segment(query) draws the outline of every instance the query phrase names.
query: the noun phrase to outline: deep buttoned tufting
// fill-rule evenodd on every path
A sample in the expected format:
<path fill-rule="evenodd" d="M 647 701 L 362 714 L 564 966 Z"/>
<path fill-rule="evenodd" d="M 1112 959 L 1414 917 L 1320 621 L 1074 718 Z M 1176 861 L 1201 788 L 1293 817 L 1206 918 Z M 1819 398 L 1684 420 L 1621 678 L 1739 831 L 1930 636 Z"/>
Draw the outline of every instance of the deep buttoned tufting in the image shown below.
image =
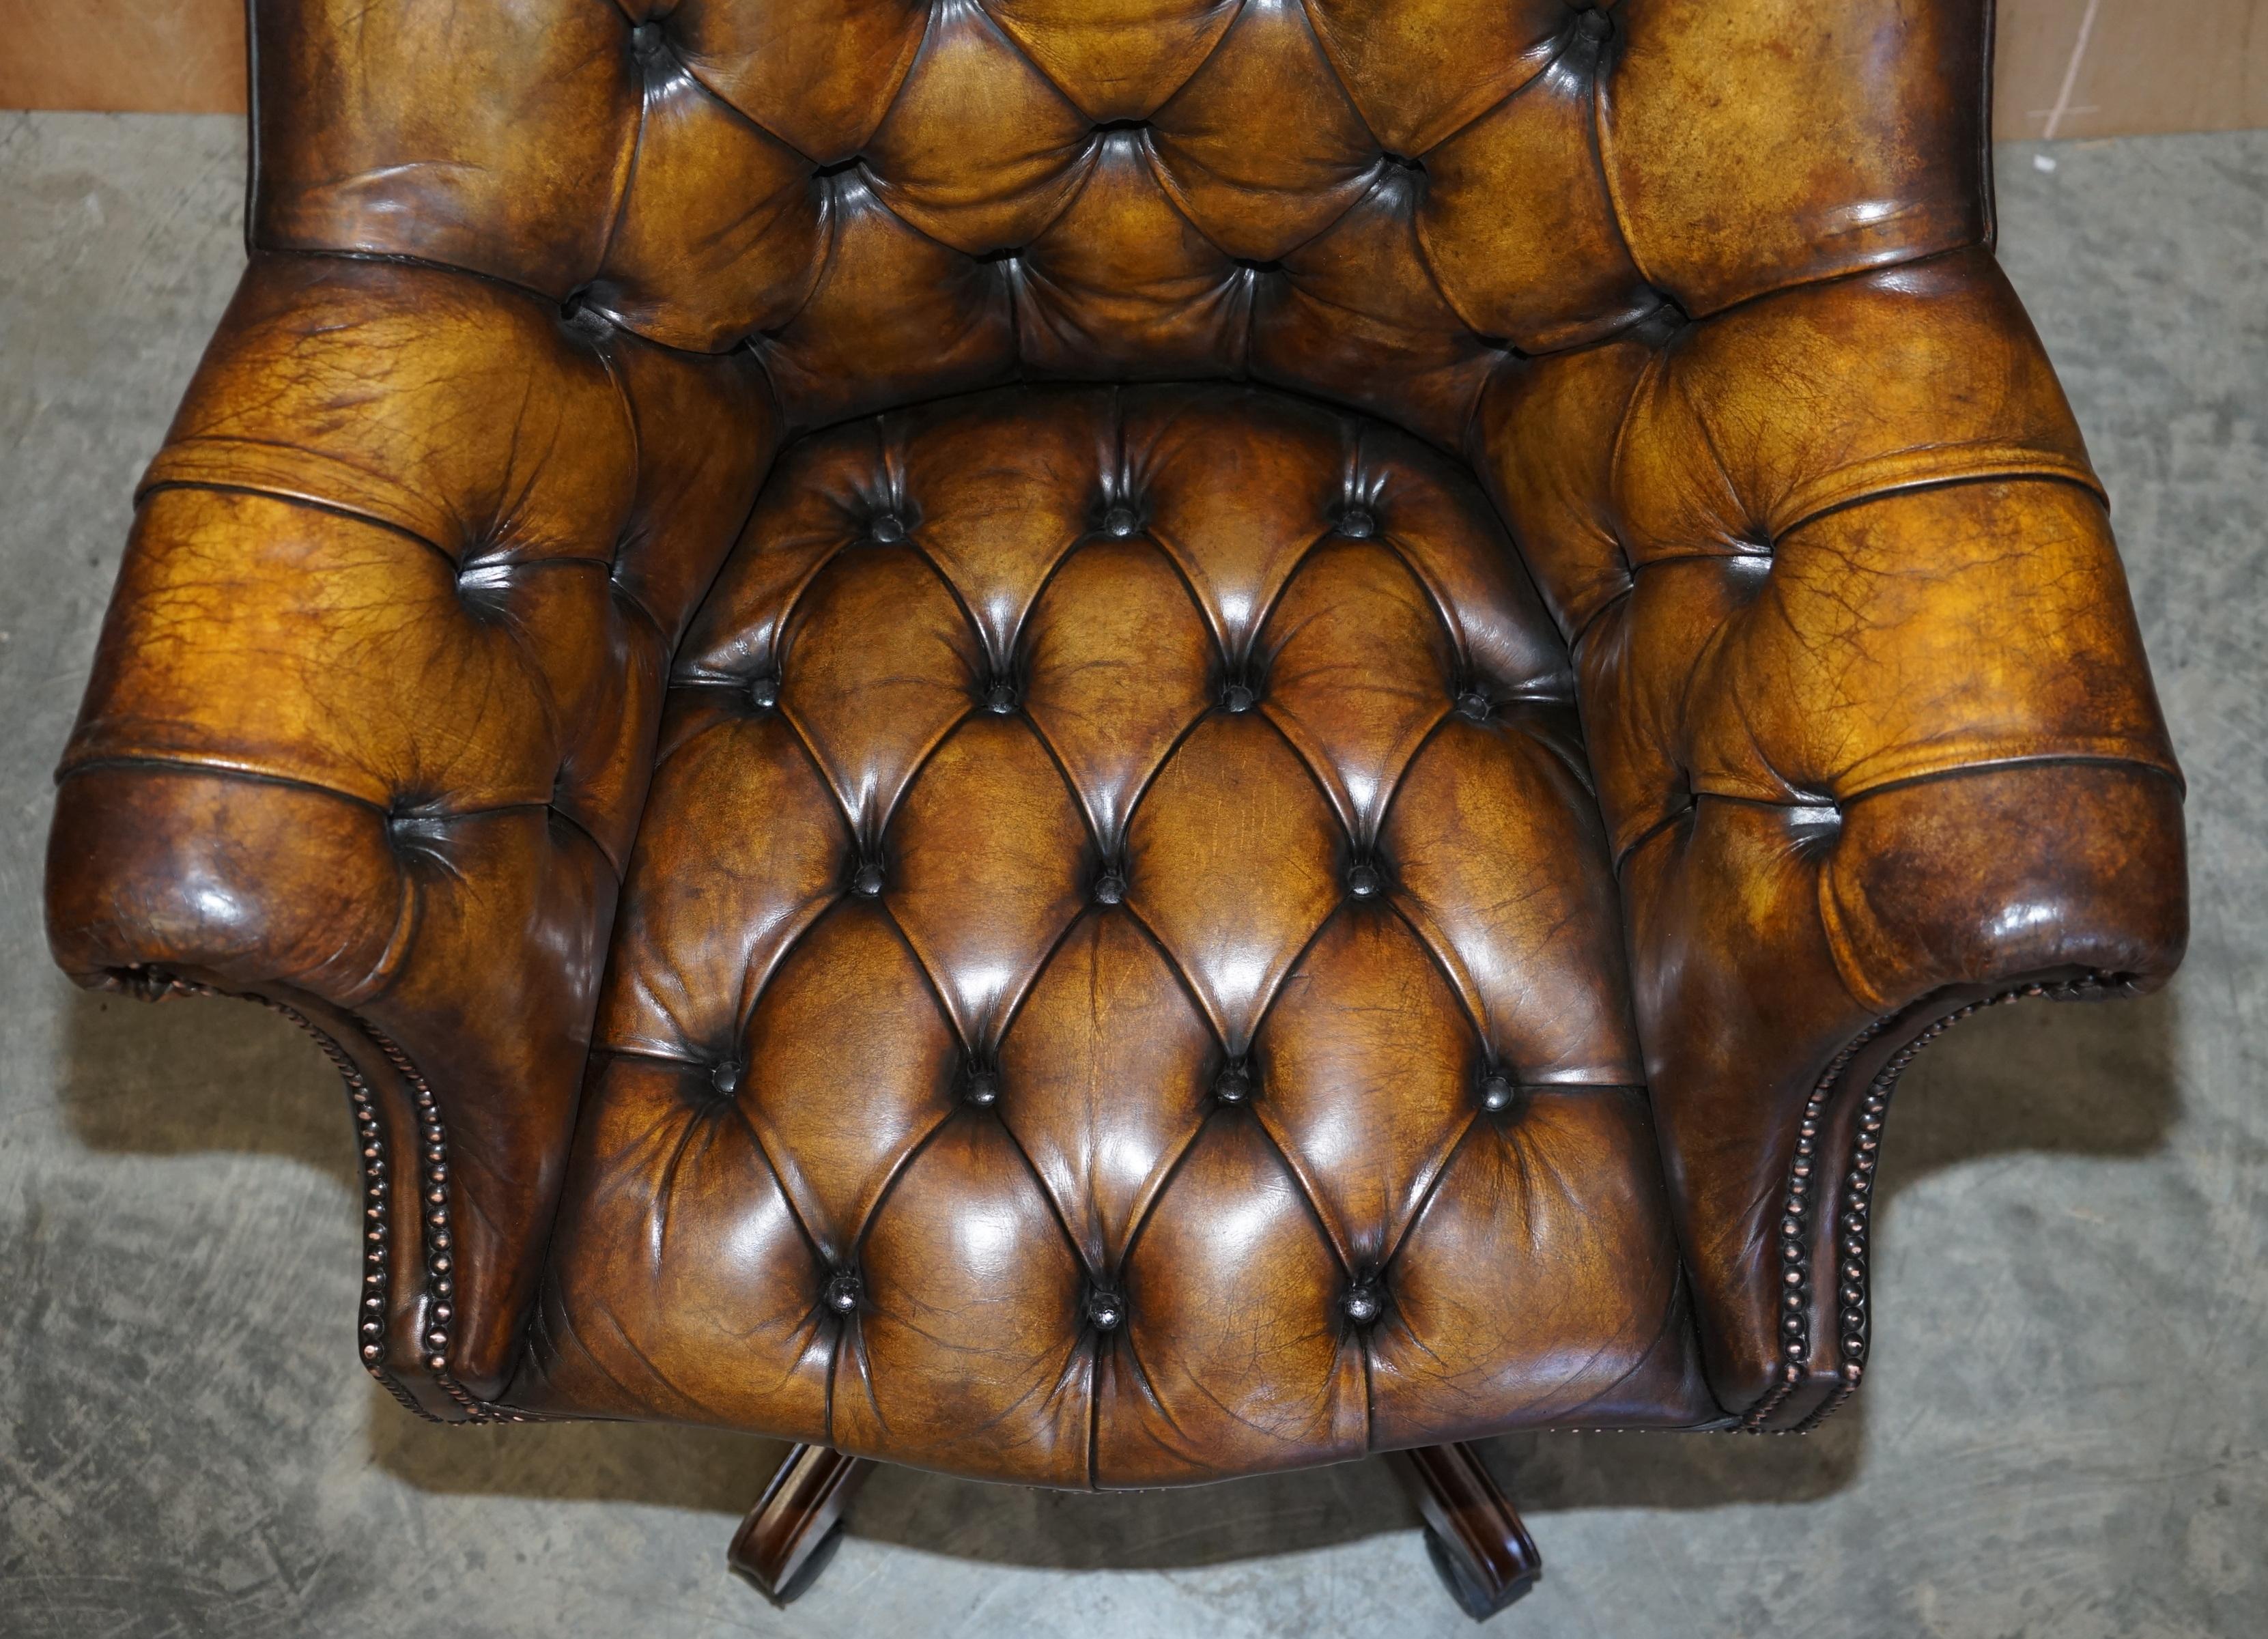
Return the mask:
<path fill-rule="evenodd" d="M 362 1357 L 407 1402 L 453 1420 L 548 1410 L 724 1421 L 958 1469 L 1107 1485 L 1265 1467 L 1525 1422 L 1805 1424 L 1843 1399 L 1864 1363 L 1871 1150 L 1908 1044 L 1999 997 L 2127 994 L 2164 981 L 2186 937 L 2180 788 L 2095 478 L 2051 368 L 1991 254 L 1983 6 L 1975 0 L 257 0 L 250 268 L 149 474 L 57 796 L 47 908 L 57 959 L 83 983 L 254 996 L 313 1031 L 348 1076 L 367 1179 Z"/>
<path fill-rule="evenodd" d="M 754 351 L 797 426 L 1011 379 L 1255 376 L 1374 410 L 1455 449 L 1485 383 L 1513 356 L 1584 346 L 1660 311 L 1705 315 L 1770 291 L 1974 244 L 1984 237 L 1980 8 L 1878 0 L 1749 0 L 1734 7 L 1653 0 L 1176 0 L 1131 7 L 1031 0 L 564 0 L 409 11 L 379 31 L 347 0 L 255 6 L 262 143 L 254 237 L 263 247 L 408 257 L 489 274 L 675 349 Z"/>
<path fill-rule="evenodd" d="M 523 1405 L 611 1415 L 648 1408 L 997 1478 L 1112 1487 L 1207 1478 L 1528 1425 L 1708 1421 L 1642 1084 L 1608 856 L 1576 730 L 1565 650 L 1484 497 L 1465 473 L 1398 430 L 1249 388 L 1012 389 L 845 426 L 790 450 L 679 653 L 647 813 L 622 894 L 585 1118 Z M 718 1064 L 746 1066 L 730 1097 L 718 1097 Z"/>

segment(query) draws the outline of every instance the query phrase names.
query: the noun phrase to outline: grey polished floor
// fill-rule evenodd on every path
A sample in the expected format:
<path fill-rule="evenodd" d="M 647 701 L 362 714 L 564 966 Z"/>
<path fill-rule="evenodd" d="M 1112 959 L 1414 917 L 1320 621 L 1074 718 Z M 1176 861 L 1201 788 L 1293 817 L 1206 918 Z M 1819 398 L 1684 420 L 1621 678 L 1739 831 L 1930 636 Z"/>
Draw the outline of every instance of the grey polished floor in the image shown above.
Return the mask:
<path fill-rule="evenodd" d="M 0 114 L 0 1635 L 1454 1635 L 1469 1627 L 1436 1588 L 1409 1516 L 1376 1463 L 1177 1495 L 1098 1498 L 1035 1494 L 885 1470 L 870 1486 L 834 1569 L 792 1615 L 776 1614 L 721 1571 L 722 1544 L 778 1453 L 763 1442 L 623 1426 L 452 1431 L 409 1421 L 354 1367 L 348 1329 L 356 1272 L 348 1125 L 329 1070 L 280 1023 L 213 1003 L 149 1008 L 77 995 L 46 964 L 37 899 L 49 785 L 128 521 L 129 495 L 240 266 L 241 123 L 224 119 Z M 2003 250 L 2068 384 L 2105 478 L 2191 790 L 2197 924 L 2188 966 L 2168 995 L 2126 1008 L 2003 1010 L 1936 1047 L 1901 1092 L 1889 1149 L 1875 1369 L 1854 1408 L 1809 1440 L 1627 1436 L 1512 1438 L 1488 1448 L 1547 1554 L 1544 1585 L 1491 1631 L 1533 1635 L 2263 1635 L 2268 1618 L 2268 133 L 2002 150 Z"/>

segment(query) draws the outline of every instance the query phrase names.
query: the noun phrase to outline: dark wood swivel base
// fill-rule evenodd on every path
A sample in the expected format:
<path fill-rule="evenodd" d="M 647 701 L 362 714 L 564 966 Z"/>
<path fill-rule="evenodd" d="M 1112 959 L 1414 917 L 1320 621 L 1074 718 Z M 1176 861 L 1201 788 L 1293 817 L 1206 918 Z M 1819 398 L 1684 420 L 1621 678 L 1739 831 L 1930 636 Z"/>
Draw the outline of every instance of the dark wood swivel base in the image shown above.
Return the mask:
<path fill-rule="evenodd" d="M 1471 1444 L 1457 1444 L 1394 1452 L 1388 1459 L 1425 1523 L 1427 1548 L 1436 1569 L 1462 1608 L 1476 1621 L 1487 1620 L 1531 1591 L 1542 1569 L 1542 1555 L 1513 1508 L 1485 1469 Z"/>
<path fill-rule="evenodd" d="M 736 1533 L 727 1551 L 727 1565 L 778 1606 L 788 1605 L 807 1589 L 830 1559 L 840 1538 L 843 1515 L 875 1464 L 821 1446 L 801 1445 L 792 1450 Z"/>
<path fill-rule="evenodd" d="M 1392 1453 L 1388 1460 L 1425 1522 L 1428 1552 L 1454 1599 L 1476 1621 L 1485 1621 L 1529 1591 L 1542 1569 L 1541 1554 L 1516 1513 L 1469 1444 L 1460 1444 Z M 814 1582 L 839 1541 L 843 1514 L 875 1464 L 822 1447 L 805 1445 L 793 1448 L 742 1524 L 727 1551 L 728 1566 L 778 1606 L 791 1603 Z"/>

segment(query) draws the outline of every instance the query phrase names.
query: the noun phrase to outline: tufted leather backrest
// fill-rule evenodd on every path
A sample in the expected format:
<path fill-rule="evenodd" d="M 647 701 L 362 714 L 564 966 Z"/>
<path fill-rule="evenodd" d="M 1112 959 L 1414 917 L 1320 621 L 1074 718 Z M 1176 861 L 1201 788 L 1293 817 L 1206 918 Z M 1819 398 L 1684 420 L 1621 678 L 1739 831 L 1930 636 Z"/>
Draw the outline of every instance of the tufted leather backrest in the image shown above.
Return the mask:
<path fill-rule="evenodd" d="M 810 425 L 1020 375 L 1106 379 L 1251 376 L 1373 410 L 1458 449 L 1484 385 L 1520 355 L 1580 347 L 1663 308 L 1701 316 L 1775 289 L 1984 239 L 1982 0 L 1628 0 L 1605 6 L 1560 0 L 531 0 L 395 8 L 380 25 L 358 0 L 258 5 L 260 151 L 252 237 L 261 246 L 409 256 L 470 269 L 588 307 L 659 343 L 709 353 L 746 345 L 764 363 L 791 425 Z"/>

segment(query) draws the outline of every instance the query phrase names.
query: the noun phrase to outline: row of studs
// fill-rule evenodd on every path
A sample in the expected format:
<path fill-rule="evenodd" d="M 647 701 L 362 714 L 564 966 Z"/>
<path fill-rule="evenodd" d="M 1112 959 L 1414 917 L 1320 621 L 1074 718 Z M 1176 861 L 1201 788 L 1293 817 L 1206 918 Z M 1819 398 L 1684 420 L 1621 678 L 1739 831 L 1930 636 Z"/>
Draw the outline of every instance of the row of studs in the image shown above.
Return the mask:
<path fill-rule="evenodd" d="M 2102 989 L 2101 976 L 2091 974 L 2062 984 L 2031 984 L 1978 998 L 1935 1021 L 1896 1053 L 1872 1079 L 1860 1106 L 1849 1161 L 1842 1180 L 1845 1207 L 1839 1224 L 1837 1378 L 1833 1393 L 1786 1433 L 1808 1433 L 1824 1422 L 1855 1393 L 1863 1377 L 1869 1343 L 1868 1263 L 1874 1176 L 1888 1104 L 1905 1070 L 1924 1050 L 1950 1028 L 1987 1008 L 2024 999 L 2074 997 Z M 1816 1146 L 1826 1102 L 1852 1057 L 1888 1026 L 1889 1019 L 1878 1019 L 1839 1052 L 1807 1100 L 1789 1174 L 1781 1225 L 1783 1364 L 1773 1385 L 1741 1421 L 1742 1431 L 1759 1432 L 1799 1383 L 1810 1349 L 1808 1312 L 1811 1287 L 1808 1228 Z"/>
<path fill-rule="evenodd" d="M 1805 1231 L 1808 1226 L 1815 1155 L 1826 1105 L 1852 1058 L 1887 1027 L 1888 1019 L 1879 1019 L 1848 1042 L 1829 1064 L 1808 1098 L 1798 1127 L 1798 1136 L 1787 1180 L 1779 1245 L 1783 1268 L 1779 1328 L 1785 1358 L 1773 1385 L 1744 1416 L 1740 1426 L 1744 1431 L 1759 1432 L 1798 1385 L 1809 1348 L 1808 1315 L 1810 1290 Z"/>
<path fill-rule="evenodd" d="M 357 1324 L 358 1354 L 366 1370 L 406 1408 L 427 1421 L 446 1422 L 425 1409 L 387 1367 L 385 1326 L 390 1216 L 386 1194 L 388 1161 L 372 1088 L 335 1039 L 295 1007 L 257 994 L 243 992 L 243 999 L 257 1003 L 290 1020 L 313 1039 L 346 1085 L 355 1123 L 364 1197 L 364 1275 Z M 494 1406 L 470 1394 L 448 1370 L 446 1352 L 454 1311 L 453 1246 L 449 1225 L 446 1133 L 433 1091 L 401 1047 L 367 1020 L 355 1020 L 412 1088 L 418 1113 L 424 1171 L 420 1194 L 424 1219 L 429 1328 L 422 1341 L 429 1351 L 422 1363 L 473 1422 L 533 1422 L 534 1415 Z M 211 996 L 234 994 L 153 969 L 137 967 L 114 976 L 119 987 L 151 1001 L 173 995 Z"/>
<path fill-rule="evenodd" d="M 266 997 L 251 996 L 306 1031 L 333 1065 L 347 1089 L 355 1124 L 364 1194 L 364 1268 L 357 1329 L 359 1355 L 367 1371 L 407 1408 L 429 1421 L 439 1421 L 428 1413 L 386 1367 L 385 1323 L 389 1219 L 386 1194 L 388 1164 L 372 1089 L 335 1039 L 295 1008 Z"/>
<path fill-rule="evenodd" d="M 454 1243 L 450 1225 L 447 1133 L 433 1089 L 398 1043 L 366 1021 L 357 1021 L 411 1089 L 418 1119 L 422 1165 L 418 1196 L 425 1229 L 423 1239 L 426 1266 L 427 1330 L 420 1340 L 427 1351 L 423 1363 L 431 1376 L 473 1422 L 524 1422 L 534 1420 L 526 1414 L 505 1409 L 472 1395 L 449 1370 L 447 1353 L 455 1311 Z"/>
<path fill-rule="evenodd" d="M 240 998 L 263 1006 L 291 1022 L 312 1039 L 342 1079 L 348 1095 L 356 1132 L 359 1176 L 363 1194 L 363 1277 L 357 1323 L 358 1355 L 366 1371 L 406 1408 L 428 1421 L 437 1421 L 387 1369 L 385 1337 L 387 1249 L 390 1221 L 386 1193 L 388 1167 L 385 1139 L 378 1118 L 373 1090 L 336 1040 L 297 1008 L 265 996 L 247 992 Z M 152 968 L 136 966 L 110 975 L 113 986 L 144 1000 L 159 1001 L 170 996 L 225 996 L 234 994 Z"/>
<path fill-rule="evenodd" d="M 1985 1009 L 2026 999 L 2070 999 L 2101 989 L 2102 981 L 2093 974 L 2057 985 L 2037 983 L 2001 992 L 1971 1002 L 1932 1025 L 1891 1058 L 1873 1080 L 1862 1104 L 1850 1164 L 1843 1180 L 1846 1205 L 1840 1225 L 1843 1230 L 1838 1348 L 1840 1380 L 1833 1393 L 1792 1430 L 1802 1434 L 1818 1427 L 1853 1394 L 1862 1378 L 1870 1340 L 1867 1275 L 1874 1174 L 1879 1162 L 1880 1137 L 1889 1103 L 1904 1071 L 1921 1051 L 1952 1027 Z"/>

